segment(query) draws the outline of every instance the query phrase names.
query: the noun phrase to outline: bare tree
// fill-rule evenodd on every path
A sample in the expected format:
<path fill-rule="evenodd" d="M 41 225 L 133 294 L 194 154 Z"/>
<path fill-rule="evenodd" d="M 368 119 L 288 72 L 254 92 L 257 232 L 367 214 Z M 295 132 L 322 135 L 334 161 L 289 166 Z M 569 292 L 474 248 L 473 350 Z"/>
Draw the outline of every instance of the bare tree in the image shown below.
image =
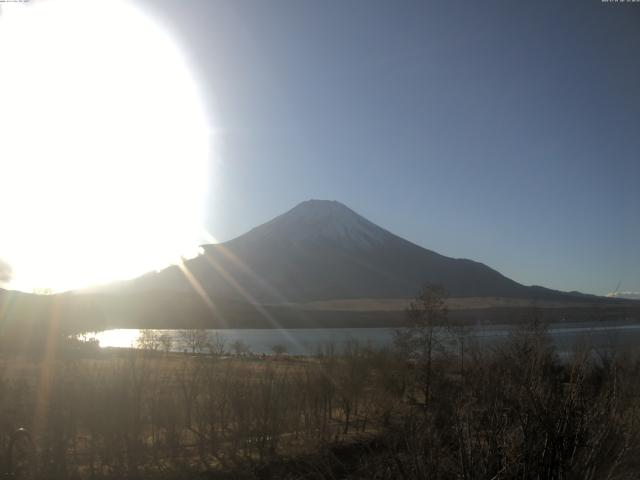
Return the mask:
<path fill-rule="evenodd" d="M 248 354 L 250 352 L 250 348 L 249 347 L 244 340 L 240 339 L 238 339 L 233 342 L 232 341 L 231 347 L 235 354 L 239 356 Z"/>
<path fill-rule="evenodd" d="M 418 382 L 424 396 L 425 409 L 429 403 L 432 377 L 433 361 L 435 350 L 440 344 L 436 335 L 438 327 L 446 326 L 448 315 L 448 310 L 445 303 L 446 295 L 443 286 L 427 284 L 410 304 L 407 310 L 407 327 L 396 331 L 395 344 L 406 359 L 415 365 L 415 369 L 418 375 Z"/>
<path fill-rule="evenodd" d="M 216 332 L 210 337 L 207 347 L 208 345 L 209 354 L 213 356 L 223 356 L 226 352 L 226 347 L 227 341 L 224 337 L 220 332 Z"/>
<path fill-rule="evenodd" d="M 173 344 L 173 340 L 171 336 L 171 335 L 164 333 L 160 335 L 158 339 L 160 343 L 162 349 L 164 353 L 169 353 L 171 350 Z"/>
<path fill-rule="evenodd" d="M 275 344 L 271 346 L 271 348 L 272 352 L 277 356 L 281 356 L 287 353 L 287 348 L 285 345 L 281 344 Z"/>
<path fill-rule="evenodd" d="M 193 354 L 199 353 L 203 352 L 206 347 L 208 343 L 208 335 L 206 330 L 198 329 L 179 330 L 179 338 L 183 346 Z"/>
<path fill-rule="evenodd" d="M 467 325 L 462 321 L 455 322 L 449 321 L 447 327 L 448 332 L 453 336 L 454 343 L 458 348 L 458 355 L 460 363 L 460 382 L 462 387 L 464 385 L 465 371 L 465 348 L 468 348 L 467 342 L 468 338 L 474 328 L 468 325 Z"/>
<path fill-rule="evenodd" d="M 136 341 L 136 346 L 143 350 L 157 351 L 161 345 L 160 336 L 156 330 L 144 329 L 140 331 L 140 335 Z"/>

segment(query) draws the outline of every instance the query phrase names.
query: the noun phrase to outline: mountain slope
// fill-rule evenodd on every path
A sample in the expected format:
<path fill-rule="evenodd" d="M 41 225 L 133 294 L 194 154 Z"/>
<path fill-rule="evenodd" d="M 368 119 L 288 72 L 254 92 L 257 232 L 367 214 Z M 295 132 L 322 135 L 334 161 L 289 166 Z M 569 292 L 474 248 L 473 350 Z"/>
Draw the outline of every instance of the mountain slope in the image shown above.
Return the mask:
<path fill-rule="evenodd" d="M 520 285 L 483 264 L 469 260 L 449 258 L 411 243 L 372 223 L 338 202 L 312 200 L 300 204 L 291 210 L 229 242 L 203 246 L 203 254 L 184 263 L 125 282 L 52 296 L 45 296 L 0 290 L 0 327 L 5 346 L 21 346 L 27 339 L 35 350 L 39 350 L 54 327 L 58 332 L 75 332 L 108 328 L 291 328 L 398 326 L 403 321 L 406 304 L 426 282 L 442 284 L 452 297 L 448 304 L 452 321 L 518 323 L 544 309 L 547 321 L 640 318 L 640 302 L 562 292 Z"/>
<path fill-rule="evenodd" d="M 442 284 L 452 297 L 498 297 L 556 299 L 581 297 L 538 287 L 525 287 L 482 264 L 471 260 L 449 258 L 411 243 L 372 223 L 340 203 L 333 201 L 310 200 L 227 243 L 203 246 L 204 254 L 184 264 L 192 276 L 190 282 L 176 266 L 138 279 L 134 283 L 135 289 L 154 290 L 191 290 L 195 280 L 210 296 L 272 304 L 355 298 L 411 298 L 425 282 Z"/>

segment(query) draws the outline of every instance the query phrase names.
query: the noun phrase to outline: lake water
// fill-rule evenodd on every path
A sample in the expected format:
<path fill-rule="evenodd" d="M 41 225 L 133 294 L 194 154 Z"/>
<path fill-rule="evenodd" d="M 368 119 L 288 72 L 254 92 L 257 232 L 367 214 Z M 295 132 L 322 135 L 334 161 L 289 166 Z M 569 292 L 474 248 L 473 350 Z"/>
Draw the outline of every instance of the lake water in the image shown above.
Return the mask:
<path fill-rule="evenodd" d="M 340 329 L 240 329 L 206 330 L 212 338 L 216 334 L 223 338 L 228 351 L 233 341 L 242 340 L 250 349 L 252 353 L 272 353 L 274 345 L 282 345 L 290 355 L 307 355 L 317 353 L 319 348 L 334 345 L 338 352 L 349 340 L 356 340 L 362 344 L 367 344 L 377 347 L 391 346 L 395 329 L 389 328 L 344 328 Z M 554 324 L 550 327 L 550 335 L 560 353 L 567 353 L 572 351 L 576 345 L 588 339 L 592 346 L 599 349 L 625 349 L 631 347 L 640 346 L 640 324 L 627 323 L 594 322 L 590 323 Z M 86 339 L 93 338 L 99 341 L 101 347 L 135 347 L 141 330 L 131 329 L 114 329 L 81 336 Z M 466 342 L 475 342 L 482 347 L 496 345 L 508 338 L 512 327 L 502 325 L 472 326 Z M 161 334 L 168 334 L 172 339 L 172 351 L 182 351 L 186 349 L 178 330 L 156 330 Z M 450 341 L 443 335 L 444 342 Z"/>

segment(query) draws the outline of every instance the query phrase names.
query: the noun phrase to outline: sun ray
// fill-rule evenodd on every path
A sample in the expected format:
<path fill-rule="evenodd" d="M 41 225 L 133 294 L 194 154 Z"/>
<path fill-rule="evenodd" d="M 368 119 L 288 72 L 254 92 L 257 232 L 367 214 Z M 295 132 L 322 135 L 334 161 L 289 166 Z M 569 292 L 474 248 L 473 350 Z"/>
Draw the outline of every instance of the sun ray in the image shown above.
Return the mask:
<path fill-rule="evenodd" d="M 209 264 L 242 296 L 275 328 L 282 329 L 287 339 L 298 348 L 306 352 L 306 347 L 299 342 L 289 333 L 287 329 L 283 329 L 282 325 L 265 309 L 263 305 L 259 302 L 244 288 L 240 284 L 231 274 L 224 269 L 216 259 L 205 250 L 203 255 Z M 216 247 L 221 253 L 255 280 L 265 287 L 278 298 L 282 298 L 286 304 L 286 299 L 266 282 L 261 278 L 242 261 L 225 247 L 221 244 L 216 244 Z M 296 312 L 301 319 L 306 320 L 309 318 L 301 312 Z M 215 239 L 212 235 L 207 232 L 206 239 Z"/>
<path fill-rule="evenodd" d="M 189 270 L 182 259 L 177 265 L 193 289 L 204 302 L 215 317 L 225 325 L 228 325 L 227 321 L 204 288 L 198 280 Z"/>
<path fill-rule="evenodd" d="M 245 273 L 262 286 L 266 290 L 282 303 L 290 303 L 288 299 L 284 295 L 253 271 L 253 270 L 221 243 L 212 244 L 211 246 L 224 255 L 227 259 L 233 263 Z M 207 244 L 203 248 L 205 255 L 207 252 Z M 209 234 L 206 238 L 214 238 Z"/>
<path fill-rule="evenodd" d="M 56 365 L 55 364 L 56 358 L 57 344 L 60 340 L 60 329 L 61 313 L 60 298 L 52 295 L 51 300 L 49 322 L 44 326 L 45 332 L 43 355 L 40 367 L 40 373 L 37 384 L 36 403 L 34 418 L 34 430 L 37 434 L 46 429 L 48 418 L 48 412 L 51 390 L 54 379 Z"/>

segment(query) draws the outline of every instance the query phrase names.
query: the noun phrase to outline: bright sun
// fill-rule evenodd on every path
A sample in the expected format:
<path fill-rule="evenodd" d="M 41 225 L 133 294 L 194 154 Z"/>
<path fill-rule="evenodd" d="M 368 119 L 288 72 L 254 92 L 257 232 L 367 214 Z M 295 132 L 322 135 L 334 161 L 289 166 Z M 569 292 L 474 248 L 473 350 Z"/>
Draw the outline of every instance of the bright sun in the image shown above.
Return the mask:
<path fill-rule="evenodd" d="M 208 174 L 209 131 L 206 117 L 193 79 L 179 50 L 163 30 L 135 7 L 125 1 L 49 0 L 3 6 L 0 24 L 0 257 L 12 265 L 14 276 L 11 287 L 20 289 L 49 288 L 59 291 L 134 276 L 166 265 L 194 251 L 200 241 Z"/>

